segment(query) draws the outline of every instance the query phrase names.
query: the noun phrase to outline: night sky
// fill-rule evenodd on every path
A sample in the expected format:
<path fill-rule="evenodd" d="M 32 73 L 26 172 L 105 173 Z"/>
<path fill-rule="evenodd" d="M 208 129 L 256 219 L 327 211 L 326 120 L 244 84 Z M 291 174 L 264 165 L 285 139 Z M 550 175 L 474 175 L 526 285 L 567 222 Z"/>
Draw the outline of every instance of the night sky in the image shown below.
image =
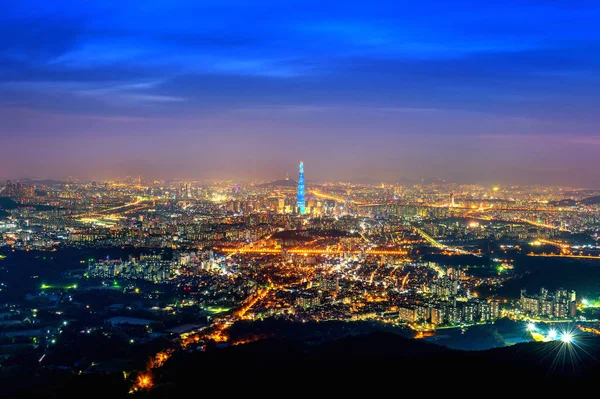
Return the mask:
<path fill-rule="evenodd" d="M 307 180 L 393 181 L 437 177 L 455 181 L 494 184 L 552 183 L 600 187 L 600 6 L 598 1 L 537 0 L 435 1 L 228 1 L 138 1 L 112 1 L 3 1 L 0 9 L 0 178 L 45 177 L 102 178 L 141 174 L 149 178 L 202 178 L 273 179 L 296 175 L 298 161 L 305 161 Z"/>

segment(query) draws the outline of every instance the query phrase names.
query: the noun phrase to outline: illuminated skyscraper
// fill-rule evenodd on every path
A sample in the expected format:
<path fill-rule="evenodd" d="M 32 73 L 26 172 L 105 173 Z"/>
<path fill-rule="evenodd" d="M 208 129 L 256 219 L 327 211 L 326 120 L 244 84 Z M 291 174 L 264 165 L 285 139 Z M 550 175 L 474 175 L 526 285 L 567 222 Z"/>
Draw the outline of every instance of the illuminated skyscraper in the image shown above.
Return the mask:
<path fill-rule="evenodd" d="M 305 200 L 305 194 L 304 171 L 304 166 L 302 160 L 299 165 L 298 191 L 297 192 L 297 205 L 300 214 L 304 214 L 306 205 Z"/>

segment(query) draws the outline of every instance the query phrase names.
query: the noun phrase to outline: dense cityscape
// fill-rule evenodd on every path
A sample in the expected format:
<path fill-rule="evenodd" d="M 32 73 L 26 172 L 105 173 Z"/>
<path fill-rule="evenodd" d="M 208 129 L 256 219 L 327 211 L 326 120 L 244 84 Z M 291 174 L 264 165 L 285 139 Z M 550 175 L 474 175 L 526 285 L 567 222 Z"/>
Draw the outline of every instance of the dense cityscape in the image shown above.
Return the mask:
<path fill-rule="evenodd" d="M 333 397 L 440 396 L 589 395 L 597 389 L 600 364 L 600 92 L 600 3 L 581 0 L 529 1 L 301 1 L 249 0 L 244 2 L 175 0 L 129 1 L 3 1 L 0 26 L 0 398 L 77 399 L 84 397 L 158 399 L 215 396 L 329 396 Z"/>
<path fill-rule="evenodd" d="M 595 311 L 599 291 L 576 292 L 581 283 L 570 286 L 558 274 L 550 291 L 542 286 L 539 294 L 521 284 L 518 295 L 502 289 L 507 285 L 515 286 L 529 271 L 514 264 L 557 259 L 599 263 L 600 191 L 555 187 L 514 187 L 463 185 L 435 181 L 407 186 L 385 184 L 313 183 L 300 162 L 297 181 L 288 177 L 277 181 L 237 184 L 231 181 L 147 181 L 139 177 L 108 181 L 7 181 L 2 190 L 2 263 L 14 256 L 35 254 L 34 262 L 45 262 L 66 253 L 92 253 L 51 278 L 43 273 L 27 276 L 27 283 L 1 277 L 1 290 L 12 298 L 1 306 L 2 368 L 17 367 L 25 356 L 52 367 L 54 349 L 68 332 L 123 339 L 133 346 L 161 338 L 170 343 L 155 354 L 166 358 L 175 348 L 203 348 L 208 342 L 235 345 L 269 336 L 269 330 L 230 334 L 236 323 L 271 320 L 291 322 L 370 322 L 402 329 L 415 338 L 432 339 L 445 330 L 490 324 L 501 318 L 521 323 L 573 324 L 580 334 L 594 334 L 600 329 Z M 83 357 L 61 365 L 79 373 L 97 372 L 96 361 Z M 572 340 L 572 332 L 558 334 L 554 326 L 543 333 L 530 331 L 529 340 Z M 131 390 L 145 389 L 150 381 L 133 380 Z M 103 367 L 115 367 L 109 359 Z"/>

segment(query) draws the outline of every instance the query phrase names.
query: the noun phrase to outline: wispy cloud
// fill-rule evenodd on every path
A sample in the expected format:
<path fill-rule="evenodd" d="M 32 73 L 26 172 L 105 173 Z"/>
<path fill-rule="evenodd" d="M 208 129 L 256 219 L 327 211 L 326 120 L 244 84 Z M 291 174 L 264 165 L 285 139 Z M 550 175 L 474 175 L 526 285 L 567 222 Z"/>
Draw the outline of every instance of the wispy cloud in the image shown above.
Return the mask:
<path fill-rule="evenodd" d="M 568 138 L 567 141 L 571 143 L 577 144 L 590 145 L 600 145 L 600 136 L 592 136 L 590 137 L 576 137 Z"/>
<path fill-rule="evenodd" d="M 186 101 L 183 97 L 158 94 L 152 93 L 152 89 L 159 87 L 163 81 L 149 81 L 124 84 L 118 84 L 107 86 L 103 86 L 76 90 L 75 93 L 82 96 L 87 96 L 110 101 L 119 101 L 131 103 L 169 103 Z"/>
<path fill-rule="evenodd" d="M 517 143 L 523 141 L 545 143 L 543 144 L 553 143 L 556 145 L 575 144 L 586 145 L 600 145 L 600 136 L 590 136 L 566 134 L 554 133 L 556 134 L 487 134 L 479 135 L 478 137 L 485 140 L 512 141 Z"/>
<path fill-rule="evenodd" d="M 83 98 L 91 98 L 107 102 L 136 103 L 168 103 L 185 101 L 184 97 L 154 93 L 153 91 L 158 88 L 164 83 L 164 80 L 153 80 L 128 83 L 115 82 L 109 83 L 73 82 L 40 81 L 32 82 L 7 82 L 0 84 L 0 91 L 3 87 L 12 90 L 25 90 L 34 93 L 38 92 L 57 93 L 66 93 Z"/>
<path fill-rule="evenodd" d="M 481 134 L 476 137 L 481 139 L 504 140 L 508 140 L 512 141 L 519 140 L 534 140 L 547 139 L 548 137 L 547 135 L 537 134 L 514 134 L 508 133 L 510 134 Z M 562 136 L 557 138 L 561 140 L 565 140 Z"/>

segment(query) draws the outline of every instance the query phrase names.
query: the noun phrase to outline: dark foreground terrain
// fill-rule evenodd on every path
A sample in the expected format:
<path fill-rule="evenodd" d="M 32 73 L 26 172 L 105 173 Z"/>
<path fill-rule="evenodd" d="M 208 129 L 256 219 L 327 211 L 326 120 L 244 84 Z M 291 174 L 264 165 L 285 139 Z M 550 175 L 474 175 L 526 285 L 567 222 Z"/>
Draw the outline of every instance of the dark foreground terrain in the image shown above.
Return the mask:
<path fill-rule="evenodd" d="M 428 396 L 437 394 L 498 397 L 500 393 L 522 397 L 525 392 L 574 395 L 580 392 L 596 392 L 600 375 L 600 340 L 592 338 L 570 344 L 560 342 L 528 343 L 484 351 L 459 351 L 417 340 L 408 339 L 391 333 L 378 332 L 365 335 L 348 337 L 316 345 L 299 341 L 270 339 L 224 348 L 209 344 L 204 351 L 179 352 L 170 358 L 162 368 L 153 370 L 153 388 L 129 395 L 130 387 L 122 373 L 77 375 L 57 370 L 37 370 L 35 375 L 1 376 L 2 395 L 6 397 L 69 398 L 103 397 L 113 399 L 122 397 L 177 398 L 244 395 L 244 397 L 303 396 L 339 396 L 344 395 Z"/>

